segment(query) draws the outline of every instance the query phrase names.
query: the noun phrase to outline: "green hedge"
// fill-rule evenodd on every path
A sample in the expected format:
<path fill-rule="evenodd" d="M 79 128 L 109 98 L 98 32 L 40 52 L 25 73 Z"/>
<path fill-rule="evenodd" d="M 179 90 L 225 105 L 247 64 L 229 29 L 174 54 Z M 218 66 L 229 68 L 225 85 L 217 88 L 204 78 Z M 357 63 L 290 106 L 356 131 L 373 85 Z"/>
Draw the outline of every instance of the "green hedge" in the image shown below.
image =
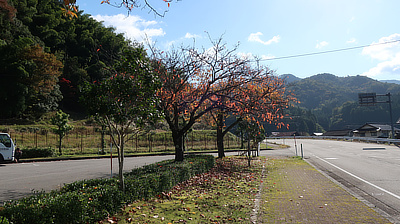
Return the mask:
<path fill-rule="evenodd" d="M 8 220 L 4 217 L 1 217 L 0 215 L 0 224 L 9 224 Z"/>
<path fill-rule="evenodd" d="M 22 149 L 22 159 L 27 158 L 36 158 L 47 157 L 51 157 L 56 155 L 55 151 L 51 148 L 24 148 L 26 149 Z"/>
<path fill-rule="evenodd" d="M 147 199 L 170 189 L 177 184 L 186 180 L 195 175 L 206 172 L 214 166 L 214 157 L 210 155 L 202 155 L 200 156 L 191 156 L 185 157 L 185 162 L 176 162 L 169 160 L 149 165 L 135 169 L 130 172 L 125 174 L 125 192 L 118 191 L 118 179 L 98 179 L 78 181 L 65 186 L 59 191 L 53 191 L 49 193 L 39 192 L 32 196 L 18 200 L 7 202 L 0 210 L 0 216 L 6 217 L 10 223 L 94 223 L 105 218 L 109 215 L 115 214 L 121 207 L 129 202 L 140 199 Z"/>

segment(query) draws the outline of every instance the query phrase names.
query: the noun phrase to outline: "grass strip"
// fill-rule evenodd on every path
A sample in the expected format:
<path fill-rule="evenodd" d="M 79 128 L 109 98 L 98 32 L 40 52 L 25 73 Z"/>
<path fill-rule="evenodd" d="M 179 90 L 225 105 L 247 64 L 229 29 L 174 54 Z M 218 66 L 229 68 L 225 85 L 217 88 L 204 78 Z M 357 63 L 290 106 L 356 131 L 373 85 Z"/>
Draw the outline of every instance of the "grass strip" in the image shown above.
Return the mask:
<path fill-rule="evenodd" d="M 261 209 L 259 216 L 259 221 L 263 223 L 390 223 L 376 212 L 355 197 L 351 195 L 342 188 L 327 178 L 299 157 L 293 158 L 269 159 L 266 165 L 268 173 L 264 179 L 264 184 L 262 192 Z"/>
<path fill-rule="evenodd" d="M 250 218 L 254 205 L 255 196 L 258 192 L 258 187 L 261 181 L 261 174 L 262 166 L 265 161 L 262 157 L 251 160 L 251 167 L 248 167 L 247 159 L 243 157 L 232 156 L 216 160 L 216 166 L 209 172 L 195 176 L 184 182 L 176 186 L 170 191 L 159 194 L 147 200 L 138 200 L 125 206 L 125 207 L 120 213 L 105 220 L 101 223 L 187 223 L 252 223 Z"/>

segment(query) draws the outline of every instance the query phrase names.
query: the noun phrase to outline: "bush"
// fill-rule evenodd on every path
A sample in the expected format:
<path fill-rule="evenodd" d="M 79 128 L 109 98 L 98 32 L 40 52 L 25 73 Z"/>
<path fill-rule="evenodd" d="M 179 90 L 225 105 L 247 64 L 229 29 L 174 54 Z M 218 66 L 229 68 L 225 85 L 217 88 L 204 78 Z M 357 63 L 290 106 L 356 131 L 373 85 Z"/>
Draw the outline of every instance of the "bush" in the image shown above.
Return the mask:
<path fill-rule="evenodd" d="M 0 224 L 9 224 L 8 220 L 4 217 L 0 216 Z"/>
<path fill-rule="evenodd" d="M 186 158 L 184 162 L 176 162 L 169 160 L 149 165 L 135 169 L 125 175 L 125 193 L 118 190 L 119 183 L 116 178 L 110 179 L 96 179 L 79 181 L 66 185 L 59 191 L 53 191 L 49 193 L 38 192 L 32 196 L 18 200 L 7 202 L 0 211 L 0 216 L 6 217 L 10 223 L 96 223 L 96 221 L 104 219 L 107 215 L 116 213 L 121 207 L 129 202 L 140 199 L 147 199 L 170 189 L 177 184 L 184 181 L 197 174 L 206 172 L 214 166 L 215 161 L 213 156 L 209 155 L 203 155 L 199 156 L 190 156 Z"/>
<path fill-rule="evenodd" d="M 28 148 L 22 150 L 23 154 L 22 153 L 22 158 L 36 158 L 47 157 L 51 157 L 56 155 L 54 150 L 51 148 Z"/>

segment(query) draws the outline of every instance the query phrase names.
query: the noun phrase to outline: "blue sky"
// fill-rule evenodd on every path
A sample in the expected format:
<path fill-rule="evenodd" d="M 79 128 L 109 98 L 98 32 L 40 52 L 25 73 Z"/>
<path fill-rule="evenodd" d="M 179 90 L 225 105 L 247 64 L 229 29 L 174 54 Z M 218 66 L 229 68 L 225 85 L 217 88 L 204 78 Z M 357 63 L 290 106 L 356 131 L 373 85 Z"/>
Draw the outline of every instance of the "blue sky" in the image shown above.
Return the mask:
<path fill-rule="evenodd" d="M 193 44 L 194 40 L 197 48 L 207 48 L 211 47 L 207 32 L 214 40 L 222 36 L 228 47 L 232 47 L 236 44 L 240 43 L 237 53 L 251 57 L 256 56 L 263 59 L 269 59 L 261 62 L 280 75 L 289 73 L 303 78 L 322 73 L 331 73 L 338 76 L 348 76 L 363 75 L 379 80 L 395 79 L 400 81 L 400 42 L 380 45 L 330 53 L 284 59 L 277 59 L 282 57 L 349 48 L 386 42 L 400 39 L 400 12 L 400 1 L 396 0 L 253 0 L 249 1 L 237 0 L 183 0 L 176 2 L 172 2 L 169 8 L 162 0 L 149 0 L 158 11 L 169 10 L 164 17 L 157 17 L 146 8 L 135 8 L 129 15 L 126 9 L 113 7 L 106 4 L 100 4 L 101 0 L 76 0 L 80 10 L 90 14 L 99 21 L 104 21 L 104 25 L 116 27 L 118 33 L 124 33 L 127 38 L 141 42 L 146 35 L 154 42 L 158 48 L 167 49 L 173 45 L 177 46 Z M 110 0 L 112 4 L 120 0 Z"/>

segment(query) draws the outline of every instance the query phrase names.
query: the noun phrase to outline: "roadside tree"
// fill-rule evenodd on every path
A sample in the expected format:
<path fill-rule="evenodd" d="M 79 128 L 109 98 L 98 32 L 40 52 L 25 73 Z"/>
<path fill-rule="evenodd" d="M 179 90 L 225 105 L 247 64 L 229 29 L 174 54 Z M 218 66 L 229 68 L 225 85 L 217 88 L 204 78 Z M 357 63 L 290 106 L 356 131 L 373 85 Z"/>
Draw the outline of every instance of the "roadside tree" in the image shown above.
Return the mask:
<path fill-rule="evenodd" d="M 240 81 L 235 89 L 225 94 L 217 95 L 220 104 L 218 109 L 209 114 L 217 128 L 217 139 L 218 157 L 220 158 L 224 157 L 224 146 L 223 137 L 236 125 L 242 121 L 250 122 L 259 125 L 262 130 L 261 124 L 266 122 L 281 127 L 283 124 L 282 120 L 285 115 L 285 110 L 291 102 L 296 100 L 290 93 L 285 92 L 285 83 L 280 79 L 273 75 L 273 72 L 267 68 L 259 69 L 253 69 L 249 67 L 244 71 L 242 71 Z M 226 125 L 226 118 L 229 116 L 233 117 L 230 124 Z"/>
<path fill-rule="evenodd" d="M 119 171 L 120 189 L 124 191 L 124 179 L 123 175 L 124 157 L 124 148 L 125 142 L 129 140 L 129 135 L 137 133 L 146 125 L 158 119 L 158 114 L 155 108 L 156 103 L 155 94 L 160 85 L 150 66 L 149 61 L 143 48 L 139 47 L 133 47 L 127 50 L 122 57 L 122 61 L 115 67 L 115 75 L 107 79 L 98 82 L 88 83 L 83 87 L 81 100 L 86 107 L 89 114 L 94 116 L 99 121 L 101 125 L 107 127 L 113 143 L 116 147 L 118 155 Z"/>
<path fill-rule="evenodd" d="M 248 165 L 250 168 L 251 164 L 251 158 L 252 154 L 251 150 L 258 147 L 258 143 L 265 139 L 265 134 L 266 136 L 265 129 L 257 122 L 256 122 L 244 120 L 239 122 L 241 130 L 243 134 L 244 139 L 246 139 L 247 145 L 247 151 Z"/>
<path fill-rule="evenodd" d="M 187 48 L 175 49 L 168 52 L 163 52 L 152 49 L 155 70 L 159 75 L 161 81 L 162 87 L 157 93 L 158 101 L 157 108 L 163 115 L 170 128 L 175 147 L 175 161 L 183 161 L 184 157 L 184 137 L 194 124 L 200 120 L 206 114 L 221 107 L 220 99 L 224 97 L 230 97 L 229 94 L 247 80 L 242 79 L 241 74 L 246 68 L 246 62 L 237 57 L 235 52 L 236 46 L 232 49 L 227 49 L 221 38 L 215 41 L 211 41 L 213 45 L 211 49 L 204 49 L 200 51 L 192 47 Z"/>
<path fill-rule="evenodd" d="M 62 141 L 63 139 L 69 131 L 73 129 L 73 126 L 69 124 L 68 125 L 69 119 L 69 115 L 65 113 L 61 110 L 59 110 L 51 119 L 51 124 L 55 125 L 57 127 L 52 129 L 53 132 L 58 135 L 59 141 L 58 150 L 59 148 L 59 154 L 62 155 Z"/>

